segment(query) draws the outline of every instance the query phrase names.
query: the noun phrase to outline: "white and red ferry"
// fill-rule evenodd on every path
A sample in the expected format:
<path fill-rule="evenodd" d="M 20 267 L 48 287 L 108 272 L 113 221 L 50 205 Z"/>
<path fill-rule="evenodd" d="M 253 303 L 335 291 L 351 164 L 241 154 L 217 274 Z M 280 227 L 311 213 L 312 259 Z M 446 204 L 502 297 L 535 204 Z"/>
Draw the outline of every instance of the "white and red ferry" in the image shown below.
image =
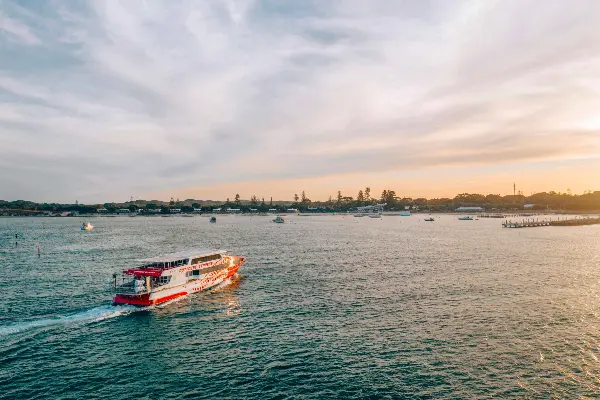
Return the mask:
<path fill-rule="evenodd" d="M 120 279 L 114 273 L 113 278 L 113 287 L 115 294 L 113 304 L 126 304 L 138 306 L 147 306 L 159 304 L 184 296 L 210 288 L 234 276 L 245 261 L 245 257 L 227 255 L 225 250 L 203 249 L 195 249 L 139 260 L 141 266 L 124 270 Z"/>

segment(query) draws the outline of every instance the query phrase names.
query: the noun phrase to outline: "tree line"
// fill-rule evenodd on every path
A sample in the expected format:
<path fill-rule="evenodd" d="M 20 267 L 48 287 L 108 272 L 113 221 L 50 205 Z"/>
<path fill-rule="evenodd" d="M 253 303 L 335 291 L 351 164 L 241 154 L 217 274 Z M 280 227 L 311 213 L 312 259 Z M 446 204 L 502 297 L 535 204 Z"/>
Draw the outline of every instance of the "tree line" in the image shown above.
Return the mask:
<path fill-rule="evenodd" d="M 202 211 L 207 212 L 215 208 L 236 208 L 243 212 L 255 211 L 264 212 L 273 209 L 284 211 L 289 208 L 295 208 L 302 212 L 315 211 L 328 212 L 349 211 L 365 205 L 386 204 L 385 210 L 402 210 L 407 207 L 437 211 L 451 211 L 462 206 L 479 206 L 489 211 L 500 210 L 522 209 L 524 205 L 530 204 L 533 210 L 572 210 L 577 211 L 600 210 L 600 191 L 587 191 L 582 194 L 562 193 L 553 191 L 536 193 L 529 196 L 521 194 L 512 195 L 461 193 L 452 198 L 415 198 L 398 196 L 395 190 L 389 189 L 383 190 L 380 195 L 373 195 L 370 187 L 358 191 L 355 197 L 344 195 L 340 190 L 335 197 L 330 196 L 327 201 L 312 201 L 304 191 L 293 196 L 293 200 L 274 202 L 271 197 L 268 201 L 253 194 L 249 200 L 242 200 L 238 193 L 232 199 L 227 198 L 225 202 L 212 202 L 208 204 L 202 201 L 189 199 L 182 202 L 171 198 L 169 202 L 139 200 L 120 203 L 110 203 L 87 205 L 80 204 L 38 203 L 23 200 L 9 201 L 0 200 L 0 210 L 19 210 L 31 213 L 50 211 L 54 212 L 75 211 L 82 213 L 95 213 L 99 209 L 106 209 L 109 213 L 124 208 L 134 211 L 139 209 L 150 210 L 159 210 L 163 213 L 170 213 L 172 209 L 177 208 L 184 212 Z"/>

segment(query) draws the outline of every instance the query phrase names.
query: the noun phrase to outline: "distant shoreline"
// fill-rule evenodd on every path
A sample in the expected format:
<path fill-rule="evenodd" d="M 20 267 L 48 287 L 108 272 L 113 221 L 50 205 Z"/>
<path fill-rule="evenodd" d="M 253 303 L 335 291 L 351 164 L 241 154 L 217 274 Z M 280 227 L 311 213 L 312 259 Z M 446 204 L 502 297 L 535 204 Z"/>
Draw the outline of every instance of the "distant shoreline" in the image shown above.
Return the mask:
<path fill-rule="evenodd" d="M 130 214 L 89 214 L 51 215 L 29 212 L 25 212 L 19 215 L 0 215 L 0 218 L 145 218 L 158 218 L 160 217 L 167 218 L 225 216 L 242 216 L 246 217 L 259 216 L 287 215 L 292 216 L 318 216 L 341 215 L 354 215 L 356 211 L 336 211 L 334 212 L 281 212 L 231 213 L 223 212 L 217 213 L 207 212 L 203 213 L 151 214 L 134 213 Z M 507 212 L 468 212 L 419 210 L 410 212 L 414 215 L 444 214 L 453 215 L 493 215 L 497 218 L 504 218 L 534 216 L 547 215 L 600 215 L 600 210 L 559 210 L 537 211 L 514 210 Z M 401 216 L 399 211 L 385 211 L 380 214 L 386 216 Z"/>

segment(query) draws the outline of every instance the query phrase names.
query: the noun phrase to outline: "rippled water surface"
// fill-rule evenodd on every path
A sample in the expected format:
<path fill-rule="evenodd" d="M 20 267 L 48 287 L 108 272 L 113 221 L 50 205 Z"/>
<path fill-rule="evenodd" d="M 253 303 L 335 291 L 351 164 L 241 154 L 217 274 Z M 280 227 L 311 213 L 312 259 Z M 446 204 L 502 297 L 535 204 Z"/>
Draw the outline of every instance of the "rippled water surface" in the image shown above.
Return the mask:
<path fill-rule="evenodd" d="M 597 398 L 600 394 L 600 226 L 502 229 L 499 220 L 459 221 L 445 214 L 433 223 L 423 221 L 423 216 L 374 219 L 345 216 L 290 216 L 284 224 L 272 224 L 269 217 L 221 216 L 215 225 L 202 218 L 94 218 L 94 231 L 80 232 L 81 218 L 0 218 L 0 399 L 183 399 L 187 398 L 262 399 L 370 399 Z M 224 248 L 248 258 L 237 281 L 159 308 L 144 310 L 111 306 L 107 283 L 112 273 L 131 265 L 135 259 L 198 246 Z M 39 241 L 42 253 L 39 259 L 35 248 Z M 15 232 L 21 236 L 15 246 Z"/>

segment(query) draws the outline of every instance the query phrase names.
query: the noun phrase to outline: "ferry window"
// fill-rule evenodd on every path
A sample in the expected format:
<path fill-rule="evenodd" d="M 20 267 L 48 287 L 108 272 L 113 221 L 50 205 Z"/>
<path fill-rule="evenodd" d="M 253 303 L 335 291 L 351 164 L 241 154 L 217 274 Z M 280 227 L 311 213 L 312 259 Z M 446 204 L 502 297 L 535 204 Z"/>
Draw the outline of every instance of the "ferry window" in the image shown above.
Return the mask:
<path fill-rule="evenodd" d="M 170 282 L 171 276 L 160 276 L 159 279 L 158 283 L 161 284 L 166 284 Z"/>
<path fill-rule="evenodd" d="M 198 270 L 193 270 L 192 272 L 194 276 L 198 276 L 200 275 L 200 271 Z"/>
<path fill-rule="evenodd" d="M 190 264 L 197 264 L 199 262 L 199 258 L 194 258 L 193 260 L 192 258 L 192 263 Z"/>
<path fill-rule="evenodd" d="M 223 265 L 219 264 L 220 265 L 215 265 L 205 268 L 201 268 L 203 269 L 199 270 L 201 274 L 205 274 L 216 271 L 222 269 L 223 269 Z"/>

